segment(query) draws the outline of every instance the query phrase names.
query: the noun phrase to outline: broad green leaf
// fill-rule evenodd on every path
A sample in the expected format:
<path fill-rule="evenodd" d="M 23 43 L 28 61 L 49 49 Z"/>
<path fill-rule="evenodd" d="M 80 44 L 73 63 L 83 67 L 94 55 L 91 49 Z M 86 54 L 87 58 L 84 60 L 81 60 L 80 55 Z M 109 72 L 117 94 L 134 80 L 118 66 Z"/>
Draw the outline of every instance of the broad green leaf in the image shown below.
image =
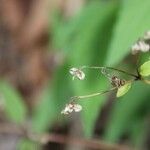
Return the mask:
<path fill-rule="evenodd" d="M 140 66 L 139 71 L 140 75 L 145 76 L 149 76 L 150 74 L 150 61 L 145 62 L 143 65 Z"/>
<path fill-rule="evenodd" d="M 148 15 L 150 12 L 150 1 L 148 0 L 144 0 L 144 2 L 140 0 L 123 0 L 122 3 L 122 5 L 120 9 L 118 21 L 116 24 L 113 34 L 113 38 L 112 39 L 107 57 L 106 62 L 107 65 L 114 65 L 120 62 L 127 54 L 131 53 L 130 51 L 131 46 L 139 39 L 139 37 L 143 36 L 144 33 L 150 29 L 150 22 L 149 15 Z"/>
<path fill-rule="evenodd" d="M 118 88 L 117 93 L 117 97 L 120 97 L 127 93 L 131 87 L 131 82 L 129 82 L 124 85 Z"/>
<path fill-rule="evenodd" d="M 27 109 L 23 101 L 23 99 L 16 89 L 11 85 L 7 82 L 3 81 L 0 81 L 0 92 L 2 97 L 4 101 L 4 105 L 6 116 L 12 121 L 16 123 L 23 123 L 24 120 L 25 122 L 26 117 Z"/>
<path fill-rule="evenodd" d="M 130 135 L 131 130 L 138 118 L 140 119 L 144 117 L 144 114 L 146 117 L 150 108 L 149 96 L 150 96 L 149 92 L 150 88 L 149 85 L 144 84 L 140 82 L 139 82 L 132 84 L 132 91 L 129 91 L 127 95 L 123 97 L 120 97 L 121 100 L 115 102 L 114 108 L 113 109 L 110 115 L 110 119 L 107 126 L 106 125 L 105 139 L 111 141 L 118 141 L 124 134 L 128 134 Z"/>

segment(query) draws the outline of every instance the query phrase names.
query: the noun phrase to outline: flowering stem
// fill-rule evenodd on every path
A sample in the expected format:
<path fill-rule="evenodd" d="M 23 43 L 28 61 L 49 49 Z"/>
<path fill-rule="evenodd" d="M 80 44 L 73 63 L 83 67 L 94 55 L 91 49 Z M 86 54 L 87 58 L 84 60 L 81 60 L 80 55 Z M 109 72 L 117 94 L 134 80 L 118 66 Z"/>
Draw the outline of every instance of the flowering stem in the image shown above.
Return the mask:
<path fill-rule="evenodd" d="M 133 74 L 125 71 L 123 70 L 118 69 L 110 67 L 106 67 L 106 68 L 120 72 L 121 72 L 128 75 L 133 77 L 138 78 L 138 75 Z"/>
<path fill-rule="evenodd" d="M 107 93 L 112 91 L 118 88 L 115 87 L 109 90 L 104 91 L 96 93 L 95 93 L 88 95 L 79 96 L 75 96 L 71 98 L 73 102 L 74 101 L 76 100 L 83 99 L 93 97 Z"/>
<path fill-rule="evenodd" d="M 111 67 L 105 67 L 91 66 L 82 66 L 81 69 L 87 68 L 92 69 L 104 69 L 104 68 L 117 71 L 125 74 L 136 78 L 137 80 L 139 77 L 140 76 L 127 72 L 126 71 L 115 68 Z"/>

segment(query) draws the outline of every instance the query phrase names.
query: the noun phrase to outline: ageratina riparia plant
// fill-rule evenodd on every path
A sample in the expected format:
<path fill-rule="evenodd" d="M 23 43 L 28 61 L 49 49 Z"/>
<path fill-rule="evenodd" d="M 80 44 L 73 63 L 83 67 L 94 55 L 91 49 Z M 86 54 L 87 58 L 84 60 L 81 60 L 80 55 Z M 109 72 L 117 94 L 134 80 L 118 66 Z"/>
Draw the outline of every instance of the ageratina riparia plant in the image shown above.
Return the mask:
<path fill-rule="evenodd" d="M 132 85 L 133 82 L 137 81 L 141 81 L 147 84 L 150 84 L 150 80 L 147 79 L 148 76 L 150 76 L 150 58 L 140 66 L 137 69 L 137 74 L 134 74 L 126 71 L 111 67 L 92 66 L 83 66 L 79 68 L 76 68 L 74 67 L 69 70 L 70 74 L 73 76 L 73 80 L 76 78 L 80 80 L 84 80 L 85 78 L 85 74 L 83 70 L 86 69 L 95 69 L 99 71 L 108 79 L 112 86 L 112 88 L 111 89 L 88 95 L 78 96 L 71 97 L 69 102 L 61 112 L 63 114 L 67 115 L 73 112 L 79 112 L 82 110 L 82 106 L 77 103 L 78 101 L 78 100 L 92 97 L 104 94 L 112 91 L 117 90 L 116 97 L 120 97 L 127 93 L 130 89 Z M 150 31 L 149 31 L 145 33 L 143 37 L 138 40 L 131 48 L 131 51 L 133 55 L 137 55 L 142 52 L 143 53 L 149 53 L 150 51 Z M 111 74 L 111 71 L 116 71 L 127 75 L 131 77 L 133 78 L 129 80 L 127 80 L 123 79 L 118 76 L 114 75 Z"/>

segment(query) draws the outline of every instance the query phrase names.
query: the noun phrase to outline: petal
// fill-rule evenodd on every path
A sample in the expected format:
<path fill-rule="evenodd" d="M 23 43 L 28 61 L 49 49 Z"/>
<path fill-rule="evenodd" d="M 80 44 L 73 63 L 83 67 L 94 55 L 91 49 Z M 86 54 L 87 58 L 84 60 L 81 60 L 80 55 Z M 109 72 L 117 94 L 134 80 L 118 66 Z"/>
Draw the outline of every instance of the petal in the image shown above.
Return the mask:
<path fill-rule="evenodd" d="M 69 72 L 71 75 L 75 75 L 78 70 L 77 68 L 71 68 L 69 71 Z"/>
<path fill-rule="evenodd" d="M 80 112 L 82 110 L 82 106 L 78 104 L 75 104 L 74 107 L 74 111 L 76 112 Z"/>
<path fill-rule="evenodd" d="M 84 72 L 80 70 L 79 70 L 77 74 L 78 79 L 80 80 L 84 80 L 85 76 Z"/>

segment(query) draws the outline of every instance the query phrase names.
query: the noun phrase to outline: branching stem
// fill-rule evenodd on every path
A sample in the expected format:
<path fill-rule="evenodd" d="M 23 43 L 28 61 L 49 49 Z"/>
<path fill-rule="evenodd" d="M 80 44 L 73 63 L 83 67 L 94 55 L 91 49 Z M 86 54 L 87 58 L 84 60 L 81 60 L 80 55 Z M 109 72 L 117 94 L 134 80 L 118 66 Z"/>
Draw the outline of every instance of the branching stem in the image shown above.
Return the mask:
<path fill-rule="evenodd" d="M 117 89 L 115 86 L 114 88 L 113 88 L 109 90 L 102 91 L 97 93 L 94 93 L 89 95 L 77 96 L 72 97 L 71 100 L 73 101 L 77 100 L 82 99 L 93 97 L 107 93 L 113 91 Z"/>
<path fill-rule="evenodd" d="M 81 69 L 86 69 L 84 68 L 91 69 L 104 69 L 105 68 L 110 70 L 114 70 L 125 74 L 133 77 L 136 79 L 139 79 L 139 76 L 131 73 L 127 72 L 126 71 L 115 68 L 111 67 L 105 67 L 91 66 L 82 66 Z"/>

